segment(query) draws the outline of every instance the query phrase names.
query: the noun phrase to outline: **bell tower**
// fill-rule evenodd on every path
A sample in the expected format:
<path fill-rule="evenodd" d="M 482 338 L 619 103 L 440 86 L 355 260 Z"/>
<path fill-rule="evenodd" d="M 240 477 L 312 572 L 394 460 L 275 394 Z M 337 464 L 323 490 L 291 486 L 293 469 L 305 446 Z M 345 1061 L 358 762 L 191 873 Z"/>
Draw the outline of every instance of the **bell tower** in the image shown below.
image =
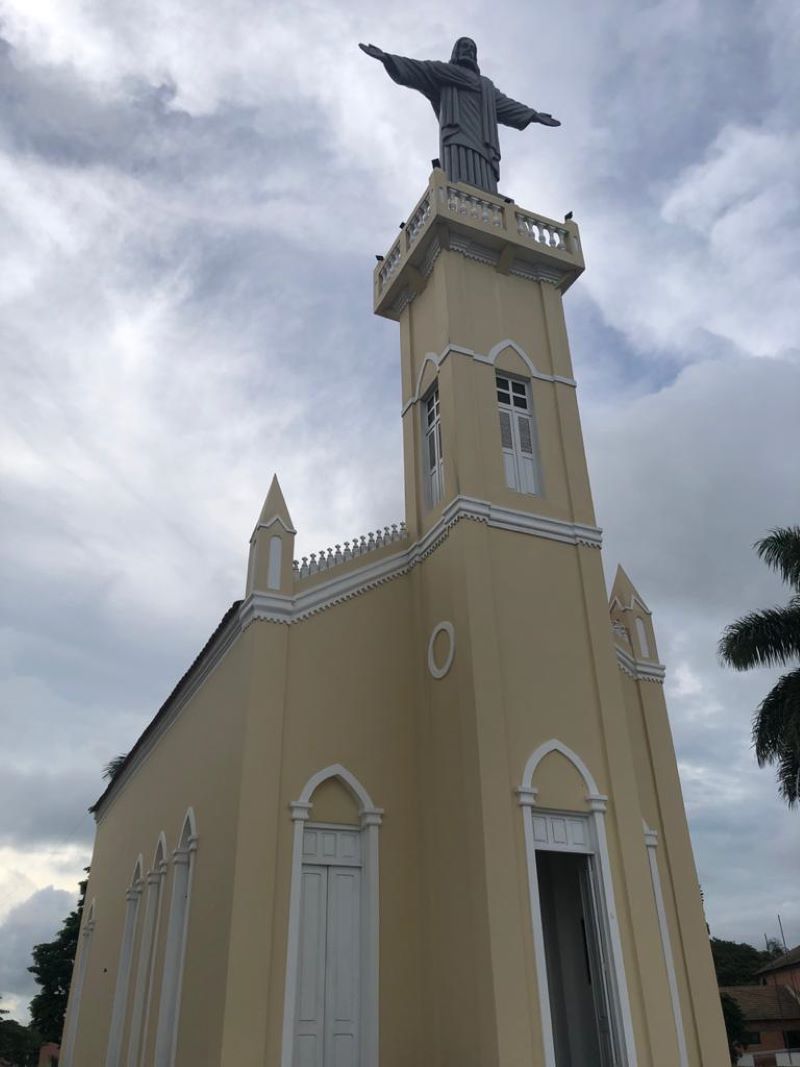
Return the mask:
<path fill-rule="evenodd" d="M 449 182 L 443 170 L 435 169 L 425 193 L 387 255 L 375 270 L 375 312 L 400 322 L 407 522 L 412 533 L 425 531 L 443 506 L 462 496 L 592 527 L 594 519 L 575 397 L 575 387 L 561 297 L 584 269 L 578 227 L 572 222 L 558 223 L 519 208 L 511 200 Z"/>
<path fill-rule="evenodd" d="M 658 824 L 668 851 L 683 856 L 674 916 L 668 920 L 661 886 L 652 882 L 655 815 L 641 799 L 654 793 L 640 766 L 640 725 L 622 678 L 646 678 L 652 690 L 663 678 L 650 629 L 646 655 L 614 646 L 617 599 L 609 612 L 564 315 L 562 297 L 584 269 L 578 226 L 542 217 L 499 195 L 455 181 L 439 168 L 374 275 L 374 312 L 400 323 L 406 523 L 423 565 L 411 571 L 419 660 L 429 664 L 416 695 L 420 753 L 419 788 L 431 812 L 427 857 L 420 873 L 428 930 L 423 949 L 432 1062 L 472 1062 L 479 1047 L 481 1064 L 553 1067 L 582 1063 L 605 1066 L 721 1064 L 724 1048 L 708 949 L 687 951 L 677 979 L 671 936 L 696 942 L 703 923 L 699 896 L 681 913 L 695 877 L 684 823 Z M 688 1014 L 680 999 L 680 983 L 698 999 Z"/>

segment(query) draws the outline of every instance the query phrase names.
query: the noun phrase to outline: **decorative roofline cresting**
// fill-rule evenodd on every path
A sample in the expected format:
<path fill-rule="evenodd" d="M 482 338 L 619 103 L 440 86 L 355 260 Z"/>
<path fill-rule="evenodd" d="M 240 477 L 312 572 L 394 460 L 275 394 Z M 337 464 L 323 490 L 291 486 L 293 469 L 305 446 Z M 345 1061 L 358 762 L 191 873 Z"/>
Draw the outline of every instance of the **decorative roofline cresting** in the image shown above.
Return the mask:
<path fill-rule="evenodd" d="M 293 572 L 296 580 L 300 580 L 322 571 L 327 571 L 337 566 L 392 544 L 407 540 L 408 534 L 405 521 L 354 537 L 352 541 L 346 540 L 332 548 L 328 548 L 293 561 Z"/>

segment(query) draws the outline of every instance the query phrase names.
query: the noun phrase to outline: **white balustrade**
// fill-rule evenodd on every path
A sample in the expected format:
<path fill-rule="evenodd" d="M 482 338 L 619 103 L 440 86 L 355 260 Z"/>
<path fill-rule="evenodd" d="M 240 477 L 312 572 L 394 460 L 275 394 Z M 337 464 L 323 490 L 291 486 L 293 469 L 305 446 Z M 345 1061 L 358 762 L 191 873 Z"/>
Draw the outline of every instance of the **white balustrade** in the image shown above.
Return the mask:
<path fill-rule="evenodd" d="M 565 227 L 522 212 L 516 211 L 517 230 L 520 235 L 536 242 L 564 252 L 569 252 L 571 235 L 569 230 Z"/>
<path fill-rule="evenodd" d="M 450 212 L 471 218 L 502 229 L 504 225 L 503 210 L 501 206 L 472 194 L 467 193 L 452 186 L 439 188 L 440 199 Z"/>
<path fill-rule="evenodd" d="M 414 213 L 410 218 L 405 226 L 406 248 L 409 250 L 414 243 L 427 222 L 431 214 L 431 205 L 430 196 L 426 195 Z"/>
<path fill-rule="evenodd" d="M 523 211 L 511 205 L 502 205 L 449 184 L 438 184 L 423 197 L 380 265 L 378 273 L 378 290 L 382 293 L 426 228 L 436 209 L 502 230 L 510 230 L 514 225 L 518 235 L 525 239 L 569 255 L 579 255 L 578 234 L 568 227 Z"/>
<path fill-rule="evenodd" d="M 400 240 L 398 239 L 392 247 L 385 257 L 379 273 L 380 289 L 384 289 L 388 281 L 397 269 L 401 260 L 402 256 Z"/>
<path fill-rule="evenodd" d="M 341 564 L 391 544 L 405 540 L 408 535 L 405 522 L 400 522 L 345 542 L 343 550 L 339 543 L 333 548 L 328 548 L 293 561 L 294 578 L 301 580 L 319 572 L 329 570 Z"/>

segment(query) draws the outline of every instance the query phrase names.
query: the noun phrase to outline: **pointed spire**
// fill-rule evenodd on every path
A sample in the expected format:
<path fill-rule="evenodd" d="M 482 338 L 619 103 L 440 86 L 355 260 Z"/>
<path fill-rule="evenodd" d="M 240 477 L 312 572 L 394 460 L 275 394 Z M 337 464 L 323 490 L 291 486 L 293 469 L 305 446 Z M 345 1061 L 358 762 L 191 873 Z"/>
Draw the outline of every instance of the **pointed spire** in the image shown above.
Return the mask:
<path fill-rule="evenodd" d="M 615 599 L 619 601 L 621 607 L 628 610 L 633 609 L 637 604 L 641 611 L 649 616 L 650 610 L 631 580 L 622 566 L 618 565 L 613 584 L 610 599 L 610 605 L 613 606 Z"/>
<path fill-rule="evenodd" d="M 658 661 L 655 638 L 650 610 L 622 566 L 618 565 L 611 591 L 609 608 L 615 640 L 633 654 L 636 659 Z"/>
<path fill-rule="evenodd" d="M 246 596 L 256 593 L 290 596 L 293 590 L 293 560 L 295 531 L 277 476 L 274 475 L 257 523 L 250 540 L 250 550 L 246 590 Z"/>
<path fill-rule="evenodd" d="M 257 524 L 257 528 L 262 526 L 267 527 L 278 521 L 282 524 L 288 533 L 296 534 L 280 485 L 277 475 L 275 473 L 261 511 Z"/>

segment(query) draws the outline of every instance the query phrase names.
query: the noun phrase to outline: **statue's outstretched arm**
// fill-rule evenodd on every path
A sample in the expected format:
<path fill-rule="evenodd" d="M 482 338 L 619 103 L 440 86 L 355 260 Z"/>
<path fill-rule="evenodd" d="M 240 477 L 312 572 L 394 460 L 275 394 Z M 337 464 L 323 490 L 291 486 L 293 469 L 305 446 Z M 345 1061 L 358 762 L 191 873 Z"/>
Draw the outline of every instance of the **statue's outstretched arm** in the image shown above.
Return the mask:
<path fill-rule="evenodd" d="M 378 47 L 370 43 L 370 44 L 359 43 L 359 48 L 366 54 L 371 57 L 382 61 L 386 54 Z"/>
<path fill-rule="evenodd" d="M 549 126 L 560 126 L 560 122 L 548 113 L 540 112 L 509 97 L 495 89 L 497 118 L 499 123 L 519 129 L 523 129 L 531 123 L 538 123 Z"/>
<path fill-rule="evenodd" d="M 385 52 L 376 45 L 359 43 L 359 47 L 370 57 L 381 61 L 390 77 L 397 83 L 417 90 L 427 97 L 436 108 L 438 104 L 439 94 L 441 85 L 451 79 L 449 72 L 451 65 L 438 61 L 417 60 Z"/>

